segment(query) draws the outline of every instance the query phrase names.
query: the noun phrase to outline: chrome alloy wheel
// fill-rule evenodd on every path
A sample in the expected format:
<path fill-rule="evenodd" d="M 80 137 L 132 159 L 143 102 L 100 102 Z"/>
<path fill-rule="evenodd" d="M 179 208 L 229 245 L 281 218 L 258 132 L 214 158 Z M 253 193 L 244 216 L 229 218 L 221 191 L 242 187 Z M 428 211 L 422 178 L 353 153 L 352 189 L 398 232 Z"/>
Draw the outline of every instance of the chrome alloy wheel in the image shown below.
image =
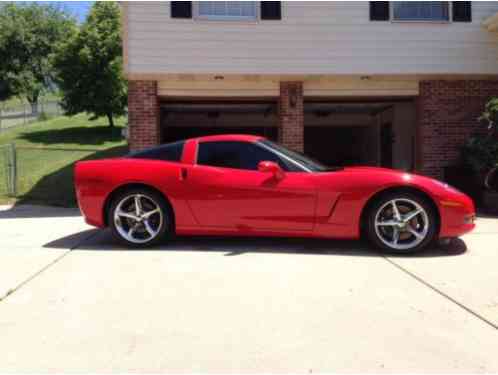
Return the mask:
<path fill-rule="evenodd" d="M 164 219 L 162 211 L 158 203 L 148 196 L 143 194 L 133 194 L 127 196 L 120 201 L 114 211 L 114 218 L 115 228 L 122 238 L 130 242 L 137 244 L 144 244 L 154 239 L 160 231 Z"/>
<path fill-rule="evenodd" d="M 430 223 L 428 214 L 422 206 L 413 200 L 405 198 L 401 198 L 388 201 L 379 208 L 375 216 L 375 231 L 377 236 L 385 245 L 394 250 L 408 250 L 413 248 L 420 244 L 428 235 Z"/>

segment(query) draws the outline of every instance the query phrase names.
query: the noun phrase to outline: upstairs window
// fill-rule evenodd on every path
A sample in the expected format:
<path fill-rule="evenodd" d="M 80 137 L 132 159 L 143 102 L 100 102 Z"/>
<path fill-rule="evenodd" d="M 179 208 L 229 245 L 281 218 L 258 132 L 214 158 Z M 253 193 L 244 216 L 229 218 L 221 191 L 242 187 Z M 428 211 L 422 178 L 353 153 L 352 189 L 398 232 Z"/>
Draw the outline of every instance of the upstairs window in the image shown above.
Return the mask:
<path fill-rule="evenodd" d="M 256 2 L 250 1 L 200 1 L 196 3 L 197 10 L 196 13 L 196 17 L 200 19 L 215 20 L 257 20 L 257 6 Z"/>
<path fill-rule="evenodd" d="M 449 22 L 450 18 L 449 13 L 449 2 L 418 1 L 401 1 L 401 2 L 392 2 L 392 17 L 393 21 L 430 21 Z"/>

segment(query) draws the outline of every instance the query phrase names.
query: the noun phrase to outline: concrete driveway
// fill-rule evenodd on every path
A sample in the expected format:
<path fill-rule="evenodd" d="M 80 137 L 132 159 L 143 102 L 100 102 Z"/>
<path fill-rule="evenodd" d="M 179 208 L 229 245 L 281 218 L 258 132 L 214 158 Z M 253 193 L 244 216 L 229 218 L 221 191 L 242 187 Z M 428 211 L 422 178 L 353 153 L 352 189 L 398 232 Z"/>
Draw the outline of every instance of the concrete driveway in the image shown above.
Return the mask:
<path fill-rule="evenodd" d="M 159 248 L 145 251 L 123 249 L 114 242 L 107 231 L 98 231 L 86 226 L 76 210 L 24 206 L 0 211 L 0 372 L 36 371 L 95 372 L 161 372 L 370 372 L 498 372 L 498 219 L 479 218 L 477 231 L 444 249 L 431 249 L 423 255 L 412 257 L 386 257 L 377 254 L 360 242 L 271 239 L 178 239 Z"/>

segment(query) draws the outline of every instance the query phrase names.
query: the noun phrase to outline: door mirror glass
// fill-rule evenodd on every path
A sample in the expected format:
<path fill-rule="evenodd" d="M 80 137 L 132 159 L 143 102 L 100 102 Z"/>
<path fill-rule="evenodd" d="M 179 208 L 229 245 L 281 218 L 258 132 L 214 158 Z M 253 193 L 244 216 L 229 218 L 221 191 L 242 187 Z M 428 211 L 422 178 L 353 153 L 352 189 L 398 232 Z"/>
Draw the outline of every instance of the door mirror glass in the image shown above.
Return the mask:
<path fill-rule="evenodd" d="M 280 166 L 276 163 L 271 161 L 261 161 L 258 165 L 258 170 L 261 172 L 268 173 L 272 173 L 275 177 L 280 178 L 284 177 L 284 172 Z"/>

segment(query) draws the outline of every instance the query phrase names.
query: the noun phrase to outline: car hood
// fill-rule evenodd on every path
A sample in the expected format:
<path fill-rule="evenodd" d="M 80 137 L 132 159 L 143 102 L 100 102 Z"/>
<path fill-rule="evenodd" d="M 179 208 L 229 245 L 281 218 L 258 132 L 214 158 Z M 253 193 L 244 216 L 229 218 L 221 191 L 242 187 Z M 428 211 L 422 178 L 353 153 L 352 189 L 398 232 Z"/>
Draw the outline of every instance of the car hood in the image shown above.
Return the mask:
<path fill-rule="evenodd" d="M 366 182 L 364 184 L 373 184 L 387 187 L 390 186 L 410 186 L 418 188 L 428 193 L 440 196 L 447 196 L 448 192 L 451 195 L 455 194 L 460 195 L 464 195 L 463 193 L 443 182 L 436 179 L 421 175 L 404 171 L 386 168 L 365 166 L 354 166 L 350 167 L 345 167 L 344 171 L 354 176 L 361 176 L 361 180 Z"/>
<path fill-rule="evenodd" d="M 396 180 L 400 179 L 406 181 L 410 181 L 417 180 L 425 182 L 433 182 L 442 183 L 438 181 L 438 180 L 406 171 L 398 170 L 388 168 L 365 166 L 352 166 L 348 167 L 344 167 L 344 171 L 352 173 L 360 173 L 368 175 L 373 177 L 376 176 L 390 177 Z"/>
<path fill-rule="evenodd" d="M 405 174 L 408 172 L 393 169 L 380 167 L 364 166 L 348 166 L 343 168 L 345 171 L 358 172 L 363 172 L 384 173 L 388 173 L 401 174 Z"/>

